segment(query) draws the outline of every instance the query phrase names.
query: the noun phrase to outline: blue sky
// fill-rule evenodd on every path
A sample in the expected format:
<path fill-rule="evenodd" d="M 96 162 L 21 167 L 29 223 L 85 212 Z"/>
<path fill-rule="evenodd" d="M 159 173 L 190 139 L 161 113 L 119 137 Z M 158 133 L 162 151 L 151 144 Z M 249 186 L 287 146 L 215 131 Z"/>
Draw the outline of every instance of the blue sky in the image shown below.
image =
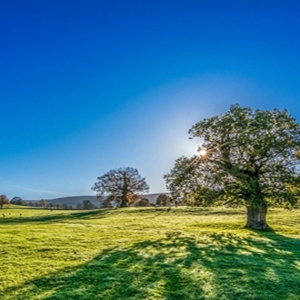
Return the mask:
<path fill-rule="evenodd" d="M 175 1 L 54 1 L 12 1 L 0 4 L 1 45 L 0 92 L 1 107 L 0 192 L 10 197 L 19 196 L 25 199 L 48 199 L 65 196 L 94 194 L 90 189 L 97 177 L 114 168 L 131 166 L 138 169 L 150 186 L 150 192 L 165 192 L 163 176 L 172 168 L 175 159 L 182 155 L 193 155 L 200 141 L 188 139 L 188 129 L 200 119 L 223 113 L 234 103 L 261 109 L 286 108 L 300 122 L 300 20 L 300 1 L 239 1 Z"/>

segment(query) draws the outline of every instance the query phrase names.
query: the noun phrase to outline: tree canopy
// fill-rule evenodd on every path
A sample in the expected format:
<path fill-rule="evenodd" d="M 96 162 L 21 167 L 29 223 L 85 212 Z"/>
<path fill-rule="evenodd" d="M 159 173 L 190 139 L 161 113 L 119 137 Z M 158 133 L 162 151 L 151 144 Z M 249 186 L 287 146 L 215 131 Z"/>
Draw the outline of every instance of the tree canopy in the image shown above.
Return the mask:
<path fill-rule="evenodd" d="M 47 204 L 46 200 L 42 199 L 41 200 L 40 199 L 38 203 L 40 207 L 46 207 L 47 205 Z"/>
<path fill-rule="evenodd" d="M 247 220 L 246 227 L 249 228 L 266 230 L 270 229 L 266 221 L 267 207 L 271 205 L 294 205 L 299 198 L 300 179 L 299 175 L 300 141 L 300 131 L 299 124 L 289 114 L 287 110 L 280 111 L 276 108 L 272 111 L 254 110 L 250 108 L 243 108 L 238 105 L 233 105 L 227 113 L 200 121 L 193 126 L 189 131 L 191 138 L 201 138 L 203 143 L 199 150 L 199 155 L 189 158 L 183 156 L 175 162 L 175 166 L 165 177 L 167 185 L 173 197 L 192 201 L 196 204 L 206 205 L 216 201 L 233 205 L 246 205 L 247 211 Z"/>
<path fill-rule="evenodd" d="M 94 206 L 90 200 L 83 200 L 82 210 L 83 209 L 89 210 L 97 208 L 95 206 L 95 204 Z"/>
<path fill-rule="evenodd" d="M 171 197 L 169 195 L 165 194 L 159 194 L 159 195 L 156 200 L 156 204 L 162 206 L 167 206 L 171 201 Z"/>
<path fill-rule="evenodd" d="M 97 178 L 98 180 L 91 189 L 96 191 L 98 195 L 103 196 L 107 196 L 110 201 L 115 200 L 120 203 L 120 207 L 125 207 L 129 205 L 135 194 L 141 194 L 149 191 L 149 187 L 144 177 L 143 179 L 138 172 L 138 170 L 130 167 L 122 168 L 111 170 L 103 175 Z"/>
<path fill-rule="evenodd" d="M 16 205 L 25 205 L 26 203 L 22 198 L 18 197 L 15 197 L 11 199 L 10 202 L 11 204 Z"/>
<path fill-rule="evenodd" d="M 0 208 L 2 209 L 4 205 L 5 204 L 9 204 L 10 203 L 9 200 L 6 195 L 0 195 Z"/>

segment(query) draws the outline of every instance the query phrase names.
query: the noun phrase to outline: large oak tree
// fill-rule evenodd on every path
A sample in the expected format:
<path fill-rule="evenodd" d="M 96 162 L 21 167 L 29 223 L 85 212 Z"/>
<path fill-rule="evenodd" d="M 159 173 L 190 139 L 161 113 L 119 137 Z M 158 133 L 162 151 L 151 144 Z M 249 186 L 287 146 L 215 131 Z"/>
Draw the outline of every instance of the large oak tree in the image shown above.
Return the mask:
<path fill-rule="evenodd" d="M 293 205 L 298 201 L 300 183 L 299 170 L 300 128 L 295 119 L 291 117 L 286 110 L 281 111 L 276 108 L 272 111 L 254 110 L 250 108 L 243 108 L 238 105 L 233 105 L 227 113 L 200 121 L 189 130 L 191 138 L 201 138 L 203 143 L 199 150 L 199 155 L 191 158 L 182 157 L 177 160 L 173 169 L 165 177 L 167 185 L 174 197 L 193 200 L 197 204 L 209 204 L 215 201 L 235 205 L 245 205 L 247 212 L 247 221 L 245 227 L 253 229 L 269 230 L 270 228 L 266 220 L 267 208 L 272 205 Z"/>
<path fill-rule="evenodd" d="M 108 201 L 115 200 L 120 203 L 120 207 L 125 207 L 129 205 L 131 199 L 135 198 L 134 195 L 143 193 L 148 192 L 149 188 L 148 184 L 146 182 L 145 178 L 142 178 L 138 172 L 138 170 L 130 167 L 122 168 L 111 170 L 98 178 L 98 180 L 91 189 L 96 191 L 98 195 L 102 196 L 106 196 L 110 200 Z"/>

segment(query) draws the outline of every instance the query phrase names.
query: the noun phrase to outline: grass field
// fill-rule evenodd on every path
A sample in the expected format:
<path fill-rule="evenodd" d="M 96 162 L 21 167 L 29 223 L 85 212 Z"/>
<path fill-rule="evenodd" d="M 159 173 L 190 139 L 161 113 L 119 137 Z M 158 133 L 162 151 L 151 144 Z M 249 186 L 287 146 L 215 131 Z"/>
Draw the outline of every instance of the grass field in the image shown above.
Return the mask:
<path fill-rule="evenodd" d="M 213 299 L 217 300 L 234 299 L 270 299 L 275 300 L 300 299 L 300 210 L 289 211 L 281 209 L 270 210 L 268 217 L 269 224 L 274 228 L 274 232 L 260 232 L 243 229 L 245 218 L 244 209 L 206 208 L 180 208 L 176 209 L 134 208 L 111 210 L 79 211 L 56 211 L 14 208 L 4 208 L 0 212 L 6 214 L 6 218 L 0 218 L 0 299 L 24 299 L 28 300 L 41 299 L 177 299 Z"/>

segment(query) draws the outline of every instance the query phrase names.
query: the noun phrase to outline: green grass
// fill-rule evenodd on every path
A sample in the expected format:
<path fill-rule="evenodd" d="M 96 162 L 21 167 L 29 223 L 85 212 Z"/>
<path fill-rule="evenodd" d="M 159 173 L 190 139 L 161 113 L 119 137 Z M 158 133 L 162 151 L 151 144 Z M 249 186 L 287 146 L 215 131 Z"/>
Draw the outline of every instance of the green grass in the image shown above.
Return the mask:
<path fill-rule="evenodd" d="M 245 218 L 244 211 L 240 209 L 210 208 L 182 208 L 176 209 L 133 208 L 113 210 L 79 211 L 54 211 L 18 208 L 6 208 L 0 211 L 6 214 L 6 218 L 0 217 L 0 299 L 26 300 L 43 299 L 169 299 L 213 299 L 217 300 L 234 299 L 300 299 L 300 210 L 290 211 L 279 209 L 270 210 L 268 217 L 269 224 L 274 228 L 274 232 L 260 232 L 243 229 Z"/>

